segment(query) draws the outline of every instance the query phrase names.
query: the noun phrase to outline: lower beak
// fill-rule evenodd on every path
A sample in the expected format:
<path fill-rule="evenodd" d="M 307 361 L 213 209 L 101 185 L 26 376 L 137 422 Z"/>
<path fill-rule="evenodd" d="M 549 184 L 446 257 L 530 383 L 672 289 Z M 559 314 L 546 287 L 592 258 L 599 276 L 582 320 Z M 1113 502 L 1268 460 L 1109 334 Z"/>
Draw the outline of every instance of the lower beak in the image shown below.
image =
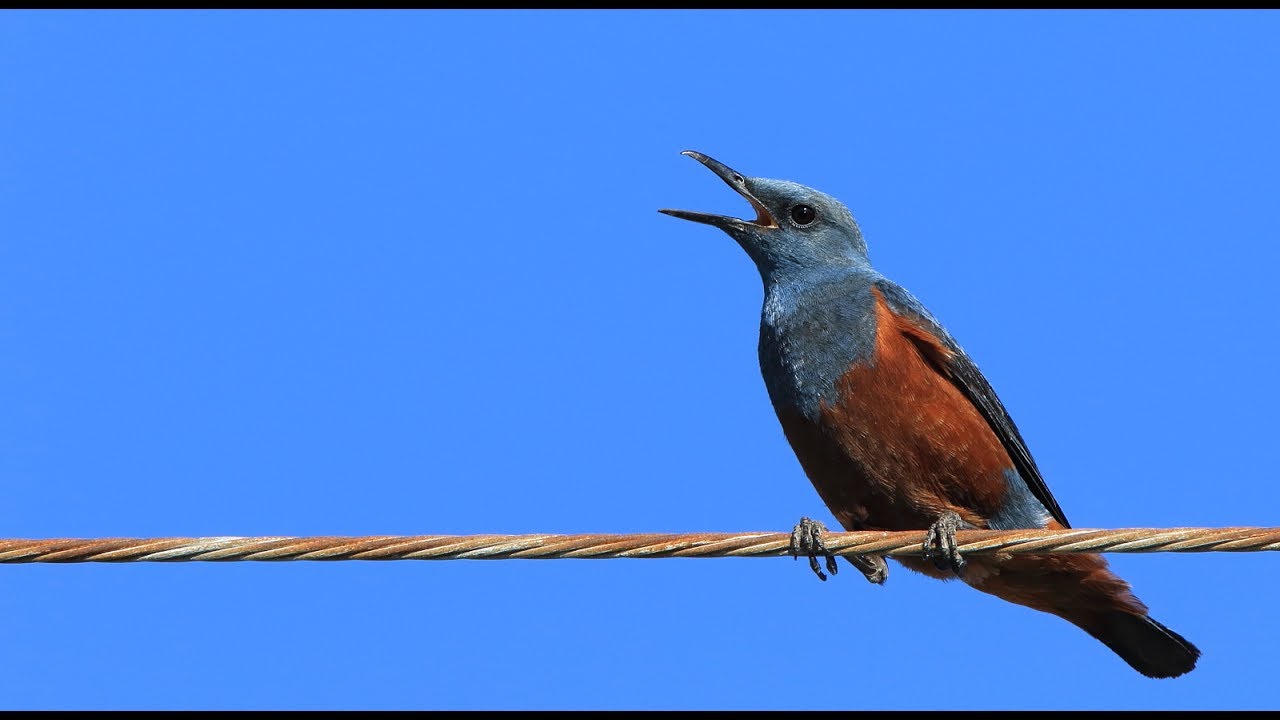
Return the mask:
<path fill-rule="evenodd" d="M 753 222 L 731 217 L 683 210 L 663 209 L 658 211 L 678 218 L 715 226 L 723 229 L 734 228 L 741 229 L 749 226 L 760 227 L 777 227 L 777 224 L 764 205 L 757 200 L 747 187 L 745 177 L 722 163 L 696 151 L 684 151 L 683 154 L 693 158 L 707 167 L 749 202 L 758 215 Z"/>

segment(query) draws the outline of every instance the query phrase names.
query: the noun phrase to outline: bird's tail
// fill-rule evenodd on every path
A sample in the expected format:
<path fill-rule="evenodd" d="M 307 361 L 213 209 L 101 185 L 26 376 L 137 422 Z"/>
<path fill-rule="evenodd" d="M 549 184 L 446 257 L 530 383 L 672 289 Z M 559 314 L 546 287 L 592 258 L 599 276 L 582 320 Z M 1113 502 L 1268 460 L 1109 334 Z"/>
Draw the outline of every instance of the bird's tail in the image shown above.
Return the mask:
<path fill-rule="evenodd" d="M 963 578 L 968 584 L 1009 601 L 1054 614 L 1078 626 L 1103 643 L 1144 676 L 1159 678 L 1180 676 L 1194 668 L 1200 651 L 1186 639 L 1148 616 L 1146 606 L 1133 595 L 1127 583 L 1111 572 L 1105 559 L 1099 555 L 1019 555 L 989 558 L 974 557 Z"/>
<path fill-rule="evenodd" d="M 1087 623 L 1068 618 L 1095 638 L 1102 642 L 1140 673 L 1148 677 L 1159 678 L 1177 677 L 1194 669 L 1200 650 L 1180 635 L 1150 617 L 1117 610 L 1088 619 Z"/>

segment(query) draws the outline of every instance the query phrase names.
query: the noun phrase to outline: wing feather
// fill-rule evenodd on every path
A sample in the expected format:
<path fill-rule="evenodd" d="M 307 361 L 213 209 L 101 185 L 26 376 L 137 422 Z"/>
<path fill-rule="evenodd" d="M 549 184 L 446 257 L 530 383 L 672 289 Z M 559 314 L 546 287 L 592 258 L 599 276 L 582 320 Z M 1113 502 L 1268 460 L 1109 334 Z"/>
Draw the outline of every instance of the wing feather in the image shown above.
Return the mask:
<path fill-rule="evenodd" d="M 921 346 L 923 353 L 936 370 L 958 388 L 982 415 L 1012 459 L 1016 470 L 1034 496 L 1063 527 L 1070 527 L 1065 515 L 1046 484 L 1022 436 L 992 387 L 974 363 L 959 345 L 921 303 L 902 287 L 882 278 L 875 283 L 890 310 L 916 323 L 923 331 L 943 344 L 948 352 L 940 353 Z"/>

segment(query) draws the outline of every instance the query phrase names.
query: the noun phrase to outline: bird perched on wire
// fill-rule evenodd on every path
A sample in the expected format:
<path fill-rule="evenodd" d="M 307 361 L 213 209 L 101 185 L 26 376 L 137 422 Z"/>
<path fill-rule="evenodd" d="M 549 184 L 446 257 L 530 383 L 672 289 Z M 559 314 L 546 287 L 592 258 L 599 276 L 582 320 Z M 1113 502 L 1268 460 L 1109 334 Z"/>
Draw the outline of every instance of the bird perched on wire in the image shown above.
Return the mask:
<path fill-rule="evenodd" d="M 897 558 L 906 567 L 943 580 L 955 577 L 986 593 L 1064 618 L 1102 642 L 1134 668 L 1148 677 L 1176 677 L 1193 669 L 1200 651 L 1184 638 L 1148 616 L 1146 607 L 1098 554 L 960 556 L 954 536 L 958 529 L 1068 528 L 1068 521 L 1043 479 L 1021 435 L 986 379 L 947 331 L 910 293 L 872 269 L 861 231 L 846 206 L 830 196 L 792 182 L 748 177 L 701 153 L 686 151 L 750 202 L 757 216 L 750 220 L 679 210 L 661 210 L 666 214 L 720 228 L 736 240 L 756 264 L 765 285 L 758 355 L 768 392 L 783 429 L 804 470 L 830 510 L 846 530 L 928 530 L 924 558 Z M 808 554 L 813 571 L 826 580 L 816 558 L 824 555 L 829 573 L 837 567 L 821 540 L 822 525 L 805 517 L 793 532 L 792 554 Z M 859 556 L 849 559 L 872 583 L 882 583 L 888 574 L 883 557 Z"/>

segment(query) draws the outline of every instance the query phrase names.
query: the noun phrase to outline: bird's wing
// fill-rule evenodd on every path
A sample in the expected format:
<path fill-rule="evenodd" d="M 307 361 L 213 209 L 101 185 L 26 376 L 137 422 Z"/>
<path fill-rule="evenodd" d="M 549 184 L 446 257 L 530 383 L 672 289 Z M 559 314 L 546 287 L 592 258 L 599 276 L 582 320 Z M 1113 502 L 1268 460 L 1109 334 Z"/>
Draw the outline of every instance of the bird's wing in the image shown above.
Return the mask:
<path fill-rule="evenodd" d="M 1015 468 L 1034 496 L 1064 528 L 1070 526 L 1063 512 L 1047 486 L 1019 431 L 993 389 L 978 368 L 953 338 L 916 298 L 903 288 L 881 277 L 876 284 L 890 310 L 910 320 L 942 344 L 949 352 L 945 353 L 924 351 L 925 358 L 945 377 L 978 409 L 1013 461 Z"/>

